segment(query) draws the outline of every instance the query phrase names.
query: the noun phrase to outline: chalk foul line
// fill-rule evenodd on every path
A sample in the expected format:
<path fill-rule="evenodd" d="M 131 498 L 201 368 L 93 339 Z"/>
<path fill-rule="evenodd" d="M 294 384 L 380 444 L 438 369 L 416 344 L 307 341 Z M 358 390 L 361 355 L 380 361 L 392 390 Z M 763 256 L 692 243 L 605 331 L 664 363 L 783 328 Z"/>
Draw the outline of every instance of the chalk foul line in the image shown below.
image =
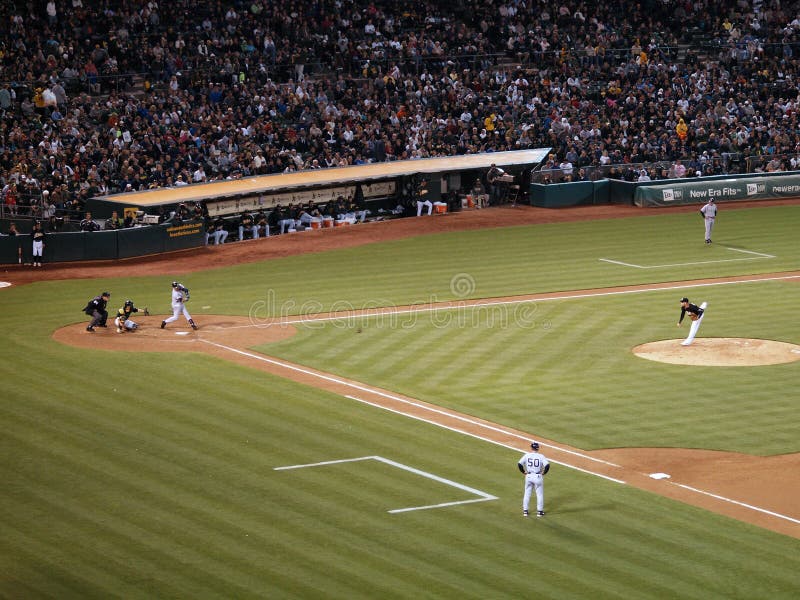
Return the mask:
<path fill-rule="evenodd" d="M 737 252 L 753 255 L 749 257 L 700 261 L 653 265 L 642 265 L 605 258 L 598 258 L 599 261 L 633 268 L 644 269 L 649 269 L 698 265 L 707 264 L 713 264 L 729 262 L 738 262 L 742 261 L 775 258 L 775 256 L 770 254 L 737 248 L 730 247 L 726 247 L 727 250 Z"/>

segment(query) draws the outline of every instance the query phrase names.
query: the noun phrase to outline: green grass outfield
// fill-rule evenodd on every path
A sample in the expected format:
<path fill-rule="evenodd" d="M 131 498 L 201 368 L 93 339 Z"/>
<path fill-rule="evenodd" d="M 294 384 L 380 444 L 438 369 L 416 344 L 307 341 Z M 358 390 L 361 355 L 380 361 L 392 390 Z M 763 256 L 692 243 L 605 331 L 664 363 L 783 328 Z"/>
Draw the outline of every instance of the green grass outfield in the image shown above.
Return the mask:
<path fill-rule="evenodd" d="M 795 598 L 800 588 L 800 541 L 557 465 L 547 478 L 547 518 L 523 520 L 520 515 L 521 481 L 515 466 L 518 452 L 198 354 L 140 354 L 67 348 L 50 340 L 53 329 L 83 319 L 80 309 L 90 297 L 108 287 L 116 304 L 128 296 L 162 314 L 168 310 L 170 277 L 48 282 L 0 291 L 0 482 L 0 598 L 510 598 Z M 259 350 L 440 404 L 586 449 L 633 446 L 714 448 L 768 455 L 800 451 L 796 393 L 800 363 L 752 368 L 706 368 L 656 364 L 630 355 L 631 345 L 685 335 L 688 327 L 675 328 L 681 295 L 710 302 L 699 336 L 754 337 L 800 343 L 797 309 L 800 285 L 795 279 L 542 302 L 481 311 L 417 312 L 397 321 L 371 320 L 301 326 L 298 336 Z M 650 212 L 640 218 L 532 226 L 438 235 L 190 274 L 182 279 L 192 290 L 192 312 L 202 326 L 202 314 L 279 315 L 660 282 L 800 269 L 800 207 L 740 209 L 722 205 L 713 244 L 705 247 L 699 215 Z M 389 510 L 475 499 L 465 486 L 498 499 L 397 514 Z M 380 455 L 419 474 L 374 459 L 283 470 L 275 468 Z"/>

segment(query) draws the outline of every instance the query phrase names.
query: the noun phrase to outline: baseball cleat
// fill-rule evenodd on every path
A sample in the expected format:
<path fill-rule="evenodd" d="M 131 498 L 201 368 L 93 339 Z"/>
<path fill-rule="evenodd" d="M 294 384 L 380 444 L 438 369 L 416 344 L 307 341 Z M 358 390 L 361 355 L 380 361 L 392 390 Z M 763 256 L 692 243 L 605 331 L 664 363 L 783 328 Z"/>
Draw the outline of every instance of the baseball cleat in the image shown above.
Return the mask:
<path fill-rule="evenodd" d="M 122 329 L 118 327 L 116 330 L 117 333 L 123 333 L 123 330 Z"/>
<path fill-rule="evenodd" d="M 529 511 L 525 510 L 523 512 L 523 516 L 526 517 L 530 516 L 529 515 Z"/>
<path fill-rule="evenodd" d="M 86 329 L 87 332 L 94 332 L 94 327 L 90 326 L 89 325 Z"/>
<path fill-rule="evenodd" d="M 537 517 L 541 517 L 545 515 L 545 512 L 543 511 L 538 511 L 537 513 Z"/>
<path fill-rule="evenodd" d="M 166 321 L 162 321 L 160 327 L 162 329 L 164 329 L 166 326 Z"/>

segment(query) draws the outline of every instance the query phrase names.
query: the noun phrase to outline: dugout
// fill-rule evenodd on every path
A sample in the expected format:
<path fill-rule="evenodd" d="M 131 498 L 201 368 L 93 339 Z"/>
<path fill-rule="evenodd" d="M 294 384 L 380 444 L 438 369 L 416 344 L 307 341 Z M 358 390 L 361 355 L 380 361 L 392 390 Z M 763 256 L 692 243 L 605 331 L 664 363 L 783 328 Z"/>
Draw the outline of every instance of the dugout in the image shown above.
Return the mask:
<path fill-rule="evenodd" d="M 100 218 L 107 218 L 115 209 L 121 215 L 134 211 L 139 222 L 151 222 L 161 207 L 171 211 L 180 205 L 204 202 L 211 217 L 239 215 L 244 212 L 271 211 L 276 205 L 303 204 L 323 205 L 337 197 L 354 198 L 358 189 L 367 208 L 384 207 L 402 200 L 424 179 L 428 192 L 428 200 L 439 201 L 444 194 L 453 195 L 469 190 L 477 178 L 482 177 L 493 163 L 515 177 L 527 200 L 528 181 L 526 175 L 549 154 L 550 148 L 537 149 L 375 163 L 363 165 L 256 176 L 208 183 L 99 196 L 89 200 L 85 208 Z"/>

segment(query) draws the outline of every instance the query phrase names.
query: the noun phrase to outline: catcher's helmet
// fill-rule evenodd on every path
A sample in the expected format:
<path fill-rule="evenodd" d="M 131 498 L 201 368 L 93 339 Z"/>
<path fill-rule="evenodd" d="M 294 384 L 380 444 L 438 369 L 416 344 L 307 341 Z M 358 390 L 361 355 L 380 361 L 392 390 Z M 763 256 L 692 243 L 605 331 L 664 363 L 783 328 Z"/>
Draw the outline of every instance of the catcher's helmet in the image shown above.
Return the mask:
<path fill-rule="evenodd" d="M 128 299 L 127 299 L 124 304 L 124 306 L 133 306 L 133 304 L 132 300 Z"/>
<path fill-rule="evenodd" d="M 534 441 L 534 442 L 531 443 L 531 448 L 534 450 L 538 451 L 539 449 L 539 443 Z"/>

